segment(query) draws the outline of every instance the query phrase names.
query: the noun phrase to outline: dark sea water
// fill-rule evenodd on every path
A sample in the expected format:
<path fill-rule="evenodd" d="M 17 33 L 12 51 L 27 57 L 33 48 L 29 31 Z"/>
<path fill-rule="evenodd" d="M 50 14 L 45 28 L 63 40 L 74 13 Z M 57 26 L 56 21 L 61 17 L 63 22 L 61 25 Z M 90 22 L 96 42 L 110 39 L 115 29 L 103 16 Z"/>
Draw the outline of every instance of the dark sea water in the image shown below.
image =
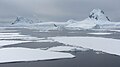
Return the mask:
<path fill-rule="evenodd" d="M 120 67 L 120 56 L 113 55 L 105 53 L 103 54 L 104 53 L 98 54 L 96 54 L 96 51 L 90 50 L 89 51 L 85 51 L 71 52 L 67 52 L 70 53 L 76 56 L 75 58 L 69 59 L 59 59 L 53 60 L 41 61 L 25 62 L 18 62 L 8 63 L 0 64 L 0 67 Z M 86 33 L 97 32 L 92 30 L 88 31 L 84 31 L 86 30 L 80 31 L 72 31 L 68 30 L 62 31 L 57 31 L 41 32 L 37 31 L 39 30 L 34 30 L 23 28 L 6 28 L 6 30 L 18 30 L 13 32 L 18 32 L 25 35 L 29 35 L 42 38 L 44 37 L 45 38 L 49 37 L 62 36 L 80 36 L 101 37 L 109 38 L 120 39 L 120 34 L 119 32 L 107 31 L 108 32 L 113 34 L 107 35 L 94 35 L 88 34 Z M 36 48 L 44 48 L 48 47 L 59 46 L 64 45 L 64 44 L 56 42 L 30 42 L 28 43 L 24 43 L 11 45 L 7 46 L 3 46 L 3 48 L 10 47 L 19 47 Z M 103 32 L 105 32 L 104 30 Z"/>

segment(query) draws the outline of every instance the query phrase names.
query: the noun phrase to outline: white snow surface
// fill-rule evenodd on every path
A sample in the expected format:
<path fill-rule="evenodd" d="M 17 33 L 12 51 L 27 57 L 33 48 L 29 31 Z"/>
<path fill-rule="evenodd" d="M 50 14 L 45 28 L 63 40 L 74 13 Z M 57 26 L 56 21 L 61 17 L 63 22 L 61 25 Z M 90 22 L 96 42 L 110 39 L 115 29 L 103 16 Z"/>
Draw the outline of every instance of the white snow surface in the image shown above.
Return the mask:
<path fill-rule="evenodd" d="M 104 33 L 100 32 L 102 33 L 98 32 L 96 33 L 88 33 L 86 34 L 98 35 L 109 35 L 113 33 Z"/>
<path fill-rule="evenodd" d="M 111 30 L 109 31 L 120 32 L 120 30 Z"/>
<path fill-rule="evenodd" d="M 31 61 L 44 60 L 58 59 L 67 58 L 71 58 L 75 57 L 75 56 L 69 53 L 55 52 L 43 50 L 37 49 L 23 48 L 1 48 L 0 51 L 0 63 L 13 62 L 27 61 Z"/>
<path fill-rule="evenodd" d="M 8 30 L 0 29 L 0 32 L 16 32 L 18 30 Z"/>
<path fill-rule="evenodd" d="M 56 47 L 52 47 L 47 50 L 52 51 L 59 51 L 57 52 L 61 51 L 59 52 L 64 51 L 85 51 L 89 50 L 84 48 L 78 47 L 66 46 L 58 46 Z"/>
<path fill-rule="evenodd" d="M 70 28 L 69 27 L 79 28 L 86 29 L 91 29 L 96 26 L 95 21 L 90 19 L 85 19 L 85 20 L 77 22 L 78 23 L 73 23 L 66 26 L 66 27 Z"/>
<path fill-rule="evenodd" d="M 49 38 L 54 40 L 55 41 L 59 41 L 57 42 L 63 43 L 67 45 L 80 46 L 80 47 L 92 49 L 97 51 L 101 51 L 111 54 L 119 55 L 120 57 L 120 40 L 114 39 L 105 38 L 97 37 L 51 37 Z"/>
<path fill-rule="evenodd" d="M 20 39 L 21 36 L 23 38 L 21 38 L 22 40 L 25 36 L 26 35 L 21 35 L 18 33 L 0 33 L 0 40 L 1 38 L 0 43 L 0 47 L 8 45 L 16 44 L 23 43 L 32 42 L 30 41 L 25 41 L 13 40 L 5 40 L 8 39 Z M 27 37 L 27 39 L 28 39 L 28 38 Z"/>

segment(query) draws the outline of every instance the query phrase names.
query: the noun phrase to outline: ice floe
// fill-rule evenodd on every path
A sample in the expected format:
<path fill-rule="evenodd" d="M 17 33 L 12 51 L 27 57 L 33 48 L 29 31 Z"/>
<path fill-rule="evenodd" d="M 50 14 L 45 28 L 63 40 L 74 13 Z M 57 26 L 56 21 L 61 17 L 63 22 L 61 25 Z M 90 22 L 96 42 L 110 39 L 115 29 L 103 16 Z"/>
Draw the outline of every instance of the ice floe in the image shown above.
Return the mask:
<path fill-rule="evenodd" d="M 120 57 L 120 40 L 107 38 L 95 37 L 51 37 L 49 38 L 54 40 L 55 41 L 59 41 L 57 42 L 63 43 L 67 45 L 80 46 L 80 47 L 92 49 L 97 51 L 101 51 L 111 54 L 119 55 Z"/>
<path fill-rule="evenodd" d="M 16 44 L 20 43 L 33 42 L 54 42 L 52 40 L 48 40 L 44 38 L 40 38 L 27 35 L 23 35 L 19 33 L 0 33 L 0 47 L 8 45 Z"/>
<path fill-rule="evenodd" d="M 19 35 L 19 33 L 0 33 L 0 35 Z"/>
<path fill-rule="evenodd" d="M 34 41 L 37 42 L 55 42 L 52 40 L 36 40 L 38 41 Z"/>
<path fill-rule="evenodd" d="M 111 30 L 109 31 L 120 32 L 120 30 Z"/>
<path fill-rule="evenodd" d="M 23 35 L 19 33 L 0 33 L 0 38 L 1 40 L 12 39 L 17 39 L 29 41 L 33 41 L 42 39 L 44 38 L 40 38 L 27 35 Z"/>
<path fill-rule="evenodd" d="M 56 47 L 52 47 L 47 50 L 52 51 L 56 51 L 60 52 L 65 51 L 87 51 L 88 49 L 83 48 L 79 47 L 67 46 L 58 46 Z"/>
<path fill-rule="evenodd" d="M 102 33 L 99 32 L 97 33 L 88 33 L 86 34 L 98 35 L 109 35 L 113 33 L 104 33 L 100 32 Z"/>
<path fill-rule="evenodd" d="M 18 33 L 0 33 L 0 37 L 23 37 L 28 35 L 22 35 Z"/>
<path fill-rule="evenodd" d="M 43 50 L 37 49 L 23 48 L 1 48 L 0 51 L 0 63 L 16 62 L 27 61 L 32 61 L 45 60 L 58 59 L 67 58 L 71 58 L 75 57 L 75 56 L 69 53 L 55 52 Z"/>
<path fill-rule="evenodd" d="M 0 32 L 15 32 L 19 30 L 5 30 L 1 29 L 3 30 L 0 29 Z"/>

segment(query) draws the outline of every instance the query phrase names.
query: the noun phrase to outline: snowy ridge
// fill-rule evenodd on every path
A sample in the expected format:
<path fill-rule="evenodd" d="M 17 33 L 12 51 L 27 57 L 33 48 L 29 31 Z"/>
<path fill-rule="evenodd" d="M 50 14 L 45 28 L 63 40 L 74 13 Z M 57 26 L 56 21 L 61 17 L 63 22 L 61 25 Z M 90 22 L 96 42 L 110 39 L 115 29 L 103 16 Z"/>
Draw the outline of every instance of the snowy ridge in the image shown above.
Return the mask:
<path fill-rule="evenodd" d="M 88 18 L 82 21 L 78 21 L 80 22 L 70 24 L 67 26 L 65 27 L 69 27 L 68 28 L 70 27 L 75 28 L 87 29 L 91 29 L 96 26 L 95 22 L 96 21 Z"/>

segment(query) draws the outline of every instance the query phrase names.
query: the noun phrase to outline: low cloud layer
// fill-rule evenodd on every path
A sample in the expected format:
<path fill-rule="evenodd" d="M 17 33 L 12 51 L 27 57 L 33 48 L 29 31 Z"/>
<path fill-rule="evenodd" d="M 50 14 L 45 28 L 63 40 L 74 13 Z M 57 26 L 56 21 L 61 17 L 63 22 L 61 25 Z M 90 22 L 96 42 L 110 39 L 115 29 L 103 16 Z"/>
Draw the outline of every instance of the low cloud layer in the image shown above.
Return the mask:
<path fill-rule="evenodd" d="M 119 5 L 120 1 L 118 0 L 0 0 L 0 20 L 9 20 L 13 19 L 17 16 L 32 17 L 34 16 L 32 15 L 37 15 L 41 20 L 50 21 L 67 21 L 69 19 L 82 20 L 86 18 L 89 14 L 90 11 L 95 8 L 99 8 L 103 10 L 104 11 L 106 15 L 110 17 L 112 21 L 120 21 L 120 14 L 119 16 L 120 12 L 120 3 Z"/>

